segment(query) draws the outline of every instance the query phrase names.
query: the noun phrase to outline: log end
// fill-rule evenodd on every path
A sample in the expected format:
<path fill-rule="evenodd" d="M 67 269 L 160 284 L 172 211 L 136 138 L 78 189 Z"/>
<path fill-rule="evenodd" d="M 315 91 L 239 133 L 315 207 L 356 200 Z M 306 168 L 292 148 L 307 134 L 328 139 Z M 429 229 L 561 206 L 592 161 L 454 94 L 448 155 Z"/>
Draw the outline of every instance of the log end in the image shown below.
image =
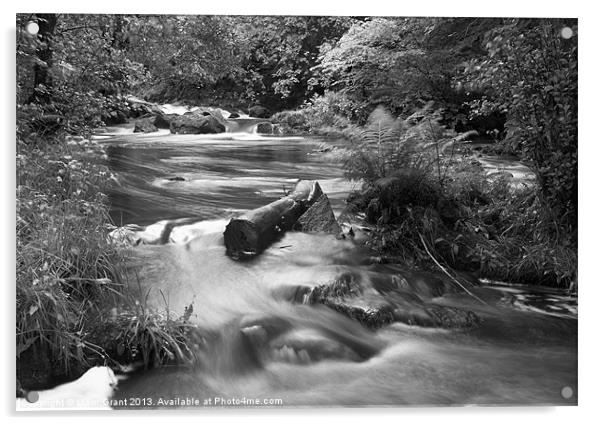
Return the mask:
<path fill-rule="evenodd" d="M 224 234 L 224 241 L 226 248 L 226 254 L 235 260 L 251 258 L 260 252 L 260 235 L 256 226 L 250 221 L 242 219 L 232 219 L 226 227 Z"/>

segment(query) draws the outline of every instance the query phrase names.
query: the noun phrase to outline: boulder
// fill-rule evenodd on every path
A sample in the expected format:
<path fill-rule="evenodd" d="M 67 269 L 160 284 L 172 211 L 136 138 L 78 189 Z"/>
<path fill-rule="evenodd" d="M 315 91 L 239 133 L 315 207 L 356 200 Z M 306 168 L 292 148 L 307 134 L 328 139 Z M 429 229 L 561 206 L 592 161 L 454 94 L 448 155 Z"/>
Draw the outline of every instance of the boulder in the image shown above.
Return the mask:
<path fill-rule="evenodd" d="M 271 114 L 270 113 L 268 109 L 264 107 L 259 105 L 256 105 L 249 108 L 249 115 L 250 117 L 259 118 L 269 118 Z"/>
<path fill-rule="evenodd" d="M 129 116 L 133 118 L 136 118 L 151 114 L 161 114 L 162 112 L 159 106 L 155 104 L 133 97 L 127 97 L 126 100 L 128 104 Z"/>
<path fill-rule="evenodd" d="M 225 132 L 226 128 L 216 117 L 210 114 L 208 115 L 203 115 L 203 111 L 199 113 L 186 114 L 184 115 L 175 117 L 171 120 L 170 127 L 171 133 L 178 134 L 216 134 Z"/>
<path fill-rule="evenodd" d="M 261 134 L 273 134 L 273 125 L 267 122 L 263 122 L 256 125 L 256 133 Z"/>
<path fill-rule="evenodd" d="M 155 126 L 154 121 L 154 117 L 149 117 L 147 118 L 143 118 L 139 119 L 135 122 L 134 133 L 149 133 L 158 131 L 158 128 Z"/>
<path fill-rule="evenodd" d="M 178 114 L 167 114 L 159 113 L 154 115 L 154 124 L 157 128 L 166 129 L 170 129 L 170 125 L 172 120 L 179 116 Z"/>
<path fill-rule="evenodd" d="M 372 272 L 364 272 L 348 271 L 341 274 L 331 282 L 313 287 L 303 298 L 307 304 L 322 304 L 359 322 L 370 329 L 374 329 L 396 322 L 428 327 L 453 328 L 471 328 L 481 323 L 479 317 L 472 311 L 444 305 L 434 302 L 434 299 L 448 293 L 457 293 L 456 289 L 440 279 L 421 276 Z"/>
<path fill-rule="evenodd" d="M 232 114 L 231 112 L 228 118 L 231 119 L 239 118 L 241 116 L 238 113 L 234 112 Z"/>
<path fill-rule="evenodd" d="M 114 125 L 123 124 L 127 122 L 127 117 L 126 113 L 120 110 L 114 110 L 104 117 L 103 118 L 103 122 L 107 125 Z"/>
<path fill-rule="evenodd" d="M 325 194 L 322 194 L 297 221 L 293 227 L 294 230 L 310 233 L 320 232 L 333 234 L 337 235 L 341 233 L 341 229 L 336 219 L 328 198 Z"/>

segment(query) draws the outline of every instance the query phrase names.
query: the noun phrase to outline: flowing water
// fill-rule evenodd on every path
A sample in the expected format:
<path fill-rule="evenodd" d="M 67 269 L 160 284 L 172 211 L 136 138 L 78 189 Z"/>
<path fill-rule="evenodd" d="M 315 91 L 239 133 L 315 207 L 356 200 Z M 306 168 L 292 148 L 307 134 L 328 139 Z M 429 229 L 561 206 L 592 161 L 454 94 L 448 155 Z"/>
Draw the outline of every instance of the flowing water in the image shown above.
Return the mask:
<path fill-rule="evenodd" d="M 339 215 L 346 196 L 355 186 L 345 180 L 339 164 L 319 147 L 337 143 L 308 138 L 270 137 L 252 133 L 252 121 L 238 121 L 234 131 L 217 135 L 172 135 L 165 131 L 138 136 L 123 128 L 100 140 L 106 144 L 110 165 L 120 184 L 111 195 L 113 219 L 120 224 L 152 225 L 163 220 L 195 218 L 173 230 L 170 245 L 141 245 L 133 249 L 137 261 L 133 266 L 145 294 L 150 288 L 149 303 L 181 314 L 192 302 L 194 310 L 191 320 L 214 335 L 197 368 L 168 367 L 158 370 L 139 372 L 120 384 L 113 400 L 140 400 L 126 407 L 156 406 L 159 401 L 182 407 L 195 400 L 201 405 L 271 406 L 366 405 L 535 404 L 575 404 L 577 400 L 577 301 L 558 292 L 491 284 L 478 290 L 487 305 L 459 295 L 438 297 L 438 303 L 468 307 L 484 320 L 479 326 L 465 330 L 436 329 L 395 323 L 374 332 L 328 308 L 295 301 L 297 288 L 327 283 L 342 272 L 351 270 L 362 275 L 391 273 L 391 267 L 367 264 L 364 260 L 369 254 L 354 240 L 290 232 L 251 262 L 235 262 L 225 255 L 222 233 L 229 218 L 277 199 L 299 179 L 318 180 Z"/>

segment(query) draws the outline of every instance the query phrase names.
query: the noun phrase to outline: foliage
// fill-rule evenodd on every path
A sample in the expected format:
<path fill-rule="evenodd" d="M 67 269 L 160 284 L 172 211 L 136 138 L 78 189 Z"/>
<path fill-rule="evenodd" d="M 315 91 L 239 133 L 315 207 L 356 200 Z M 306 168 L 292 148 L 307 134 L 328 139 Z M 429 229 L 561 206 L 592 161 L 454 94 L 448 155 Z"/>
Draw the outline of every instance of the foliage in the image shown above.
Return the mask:
<path fill-rule="evenodd" d="M 254 16 L 252 17 L 237 17 L 236 24 L 237 32 L 242 50 L 244 77 L 245 97 L 250 101 L 258 102 L 279 109 L 297 107 L 314 94 L 322 94 L 322 87 L 311 70 L 318 62 L 319 49 L 321 45 L 338 39 L 349 28 L 349 18 L 341 17 L 295 16 Z"/>
<path fill-rule="evenodd" d="M 106 225 L 108 218 L 103 191 L 108 181 L 109 171 L 91 158 L 99 153 L 91 146 L 87 146 L 88 152 L 80 150 L 76 145 L 43 146 L 34 150 L 21 143 L 18 156 L 17 223 L 17 354 L 33 345 L 42 350 L 47 350 L 68 369 L 82 359 L 84 351 L 89 348 L 80 331 L 86 316 L 98 307 L 94 301 L 114 294 L 118 287 L 122 255 L 108 242 Z"/>
<path fill-rule="evenodd" d="M 235 33 L 236 27 L 235 18 L 226 16 L 172 15 L 140 16 L 126 15 L 122 17 L 126 41 L 124 48 L 125 54 L 133 60 L 142 64 L 152 77 L 152 82 L 146 86 L 151 88 L 151 94 L 156 98 L 168 100 L 197 100 L 223 79 L 238 79 L 242 71 L 240 60 L 240 45 Z"/>
<path fill-rule="evenodd" d="M 429 118 L 434 112 L 422 111 L 407 120 L 394 119 L 378 108 L 372 116 L 371 123 L 359 143 L 355 145 L 347 163 L 349 176 L 363 179 L 365 186 L 364 191 L 352 194 L 348 200 L 349 212 L 364 213 L 366 221 L 376 225 L 372 238 L 372 245 L 384 254 L 398 257 L 405 262 L 422 267 L 432 267 L 431 254 L 441 263 L 455 269 L 476 272 L 483 277 L 526 283 L 568 286 L 576 271 L 576 250 L 570 240 L 555 230 L 554 216 L 532 188 L 514 189 L 506 176 L 487 177 L 479 163 L 469 156 L 456 154 L 452 146 L 444 149 L 450 142 L 443 131 L 430 131 Z M 420 148 L 413 149 L 412 141 Z"/>
<path fill-rule="evenodd" d="M 358 180 L 363 180 L 369 184 L 374 184 L 378 179 L 389 177 L 402 170 L 411 169 L 413 174 L 424 176 L 430 172 L 433 166 L 439 165 L 438 150 L 442 140 L 444 129 L 439 123 L 440 119 L 440 111 L 434 111 L 428 105 L 405 119 L 395 119 L 382 107 L 376 108 L 368 118 L 368 122 L 361 133 L 359 138 L 353 141 L 351 152 L 344 165 L 346 169 L 346 176 L 351 179 Z"/>
<path fill-rule="evenodd" d="M 538 176 L 544 201 L 555 214 L 559 225 L 576 226 L 577 197 L 577 23 L 570 20 L 525 20 L 511 19 L 504 25 L 489 32 L 486 37 L 488 56 L 482 60 L 474 59 L 468 64 L 466 78 L 470 87 L 485 91 L 487 95 L 472 103 L 475 113 L 484 114 L 496 110 L 507 114 L 505 145 L 518 152 L 532 165 Z M 565 39 L 560 33 L 564 27 L 569 37 Z"/>
<path fill-rule="evenodd" d="M 136 301 L 133 289 L 124 277 L 125 253 L 109 241 L 108 210 L 104 193 L 110 183 L 110 171 L 96 159 L 104 153 L 95 143 L 71 139 L 69 143 L 27 145 L 19 141 L 17 201 L 17 275 L 16 338 L 18 359 L 32 352 L 41 357 L 52 359 L 53 373 L 71 375 L 100 362 L 141 362 L 147 367 L 176 362 L 187 363 L 194 361 L 191 333 L 195 330 L 187 323 L 192 309 L 182 316 L 173 318 L 168 310 L 161 312 Z M 27 372 L 22 364 L 19 368 L 21 377 Z"/>
<path fill-rule="evenodd" d="M 88 134 L 92 128 L 97 127 L 115 111 L 126 111 L 127 105 L 120 95 L 137 89 L 149 77 L 140 64 L 132 61 L 115 44 L 115 26 L 119 16 L 112 15 L 62 15 L 54 18 L 57 22 L 51 34 L 33 36 L 24 30 L 25 23 L 36 16 L 21 14 L 17 16 L 17 95 L 18 133 L 21 138 L 42 136 L 58 134 Z M 52 54 L 45 57 L 46 61 L 40 60 L 40 52 L 44 49 L 50 49 Z M 36 84 L 38 70 L 45 69 L 43 81 Z M 41 103 L 35 99 L 45 99 Z"/>
<path fill-rule="evenodd" d="M 166 303 L 164 312 L 153 308 L 146 304 L 146 296 L 142 293 L 130 293 L 120 298 L 121 303 L 110 311 L 102 312 L 95 324 L 90 324 L 85 335 L 103 349 L 103 354 L 107 360 L 123 364 L 137 364 L 141 363 L 144 368 L 148 368 L 171 364 L 193 364 L 197 359 L 197 345 L 202 341 L 199 330 L 188 322 L 194 309 L 191 303 L 180 316 L 173 315 Z"/>
<path fill-rule="evenodd" d="M 272 116 L 272 121 L 278 125 L 283 133 L 288 134 L 300 134 L 307 133 L 324 135 L 350 137 L 358 132 L 357 126 L 353 125 L 349 117 L 354 115 L 354 104 L 342 94 L 328 91 L 322 95 L 315 95 L 311 100 L 307 102 L 298 110 L 278 112 Z"/>
<path fill-rule="evenodd" d="M 436 18 L 374 18 L 355 22 L 347 32 L 335 43 L 322 45 L 319 64 L 315 69 L 329 89 L 343 92 L 356 102 L 363 113 L 357 118 L 363 123 L 372 109 L 381 103 L 396 114 L 411 112 L 415 108 L 434 100 L 445 105 L 462 103 L 462 95 L 455 91 L 452 81 L 464 58 L 481 53 L 478 42 L 485 29 L 495 24 L 495 20 L 460 18 L 456 19 Z"/>

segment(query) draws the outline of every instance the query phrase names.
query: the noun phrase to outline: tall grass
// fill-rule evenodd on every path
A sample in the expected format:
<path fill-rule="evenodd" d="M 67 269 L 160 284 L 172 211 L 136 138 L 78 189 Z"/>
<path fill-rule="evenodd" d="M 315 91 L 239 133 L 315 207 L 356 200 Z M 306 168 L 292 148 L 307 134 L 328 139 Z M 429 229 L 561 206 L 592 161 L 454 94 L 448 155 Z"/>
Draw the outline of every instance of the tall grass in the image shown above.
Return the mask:
<path fill-rule="evenodd" d="M 105 193 L 111 181 L 110 171 L 102 164 L 103 150 L 92 142 L 26 143 L 18 141 L 17 170 L 16 272 L 16 335 L 18 376 L 27 383 L 31 362 L 49 363 L 49 375 L 71 376 L 94 364 L 103 363 L 115 364 L 121 361 L 141 361 L 146 367 L 169 362 L 190 362 L 193 356 L 187 338 L 191 331 L 188 321 L 190 314 L 175 315 L 154 309 L 139 301 L 125 275 L 126 252 L 115 246 L 108 237 L 110 221 Z"/>
<path fill-rule="evenodd" d="M 90 310 L 97 308 L 93 301 L 117 293 L 122 256 L 108 241 L 105 228 L 108 218 L 103 191 L 108 181 L 108 170 L 91 158 L 102 155 L 94 145 L 58 144 L 32 146 L 19 142 L 17 161 L 18 178 L 17 197 L 17 355 L 33 347 L 60 363 L 61 367 L 68 372 L 74 363 L 82 363 L 87 345 L 79 332 Z"/>

